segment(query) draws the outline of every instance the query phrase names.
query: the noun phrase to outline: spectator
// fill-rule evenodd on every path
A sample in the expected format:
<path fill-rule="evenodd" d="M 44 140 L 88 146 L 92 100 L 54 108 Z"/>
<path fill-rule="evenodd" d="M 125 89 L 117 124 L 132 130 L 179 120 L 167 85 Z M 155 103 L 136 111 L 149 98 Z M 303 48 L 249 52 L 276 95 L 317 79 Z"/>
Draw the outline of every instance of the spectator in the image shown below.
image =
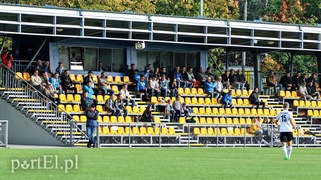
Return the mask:
<path fill-rule="evenodd" d="M 224 93 L 223 91 L 223 87 L 222 78 L 223 77 L 219 76 L 217 77 L 217 81 L 215 81 L 215 92 L 218 93 L 218 99 L 220 99 Z"/>
<path fill-rule="evenodd" d="M 172 82 L 170 84 L 170 93 L 171 93 L 170 97 L 175 97 L 177 93 L 178 89 L 177 80 L 176 79 L 172 79 Z"/>
<path fill-rule="evenodd" d="M 181 70 L 182 78 L 186 85 L 186 87 L 191 88 L 193 87 L 193 82 L 190 82 L 188 79 L 188 75 L 186 71 L 186 67 L 184 66 L 182 66 Z"/>
<path fill-rule="evenodd" d="M 189 67 L 187 73 L 187 81 L 191 82 L 192 83 L 192 87 L 196 88 L 200 86 L 202 86 L 200 85 L 202 84 L 197 82 L 193 72 L 193 67 Z"/>
<path fill-rule="evenodd" d="M 62 86 L 60 84 L 59 74 L 57 73 L 55 73 L 54 76 L 50 77 L 50 83 L 52 84 L 54 91 L 60 93 L 61 95 L 62 91 Z"/>
<path fill-rule="evenodd" d="M 235 74 L 236 81 L 234 83 L 235 87 L 236 85 L 238 89 L 243 90 L 244 88 L 244 87 L 248 90 L 249 90 L 249 86 L 246 81 L 245 78 L 240 69 L 238 69 L 236 76 Z"/>
<path fill-rule="evenodd" d="M 59 77 L 60 76 L 64 73 L 65 69 L 62 62 L 59 62 L 59 63 L 58 67 L 57 67 L 55 72 L 58 73 Z"/>
<path fill-rule="evenodd" d="M 98 71 L 105 72 L 106 70 L 106 68 L 104 67 L 102 62 L 99 62 L 99 67 Z"/>
<path fill-rule="evenodd" d="M 129 85 L 125 84 L 121 87 L 123 88 L 121 89 L 119 94 L 122 95 L 123 101 L 124 101 L 126 106 L 130 105 L 129 104 L 129 102 L 133 105 L 131 106 L 136 106 L 134 99 L 132 99 L 130 93 L 129 95 L 128 86 Z"/>
<path fill-rule="evenodd" d="M 41 87 L 42 79 L 39 75 L 39 71 L 36 69 L 33 75 L 31 76 L 30 81 L 31 84 L 36 90 L 41 91 Z"/>
<path fill-rule="evenodd" d="M 153 73 L 152 69 L 152 65 L 150 64 L 148 64 L 144 67 L 147 68 L 149 71 L 151 77 Z"/>
<path fill-rule="evenodd" d="M 143 75 L 141 75 L 140 79 L 137 83 L 137 87 L 136 90 L 139 95 L 144 94 L 146 99 L 150 99 L 149 98 L 147 91 L 147 84 L 145 78 L 145 76 Z"/>
<path fill-rule="evenodd" d="M 91 85 L 92 82 L 91 81 L 87 81 L 87 84 L 83 85 L 83 89 L 82 87 L 83 91 L 87 91 L 88 93 L 88 97 L 91 98 L 92 98 L 92 95 L 94 95 L 94 91 Z"/>
<path fill-rule="evenodd" d="M 41 87 L 42 91 L 43 94 L 50 99 L 55 102 L 54 94 L 54 90 L 52 85 L 49 80 L 49 77 L 47 72 L 43 72 Z"/>
<path fill-rule="evenodd" d="M 89 80 L 91 83 L 91 87 L 93 90 L 95 95 L 99 94 L 99 89 L 97 88 L 95 88 L 95 83 L 93 79 L 93 75 L 94 75 L 92 71 L 88 71 L 88 75 L 84 78 L 84 84 L 88 84 Z"/>
<path fill-rule="evenodd" d="M 232 107 L 232 90 L 229 90 L 228 93 L 224 94 L 225 95 L 221 98 L 220 103 L 224 104 L 224 108 L 226 108 L 228 105 L 231 109 Z"/>
<path fill-rule="evenodd" d="M 115 101 L 116 112 L 117 111 L 121 113 L 119 114 L 120 116 L 122 112 L 123 113 L 123 117 L 126 117 L 128 115 L 128 111 L 125 107 L 124 103 L 123 102 L 123 98 L 121 94 L 119 94 L 118 93 L 117 98 Z"/>
<path fill-rule="evenodd" d="M 313 98 L 316 97 L 316 101 L 318 101 L 320 98 L 320 93 L 318 92 L 317 91 L 315 86 L 313 86 L 313 82 L 311 80 L 307 85 L 307 89 L 308 95 L 312 96 Z"/>
<path fill-rule="evenodd" d="M 5 65 L 6 66 L 10 69 L 12 69 L 12 65 L 13 57 L 12 53 L 9 52 L 7 48 L 4 48 L 3 50 L 3 54 L 1 56 L 2 62 L 4 66 L 3 65 L 3 69 Z"/>
<path fill-rule="evenodd" d="M 85 113 L 87 118 L 86 126 L 87 134 L 89 138 L 89 140 L 87 144 L 87 148 L 90 148 L 92 144 L 93 146 L 93 148 L 97 146 L 96 143 L 95 136 L 95 132 L 97 129 L 98 124 L 97 121 L 99 113 L 95 108 L 96 107 L 92 105 Z"/>
<path fill-rule="evenodd" d="M 51 73 L 52 75 L 52 70 L 51 70 L 49 61 L 45 61 L 45 62 L 42 68 L 42 72 L 44 72 Z"/>
<path fill-rule="evenodd" d="M 175 68 L 174 77 L 172 78 L 176 79 L 178 87 L 184 88 L 186 87 L 186 83 L 183 79 L 182 74 L 180 70 L 180 68 L 181 67 L 177 66 Z"/>
<path fill-rule="evenodd" d="M 229 76 L 227 69 L 223 75 L 222 73 L 222 79 L 223 87 L 227 89 L 230 89 Z"/>
<path fill-rule="evenodd" d="M 207 77 L 211 77 L 211 80 L 214 82 L 216 79 L 215 75 L 212 73 L 212 69 L 209 67 L 207 67 L 207 69 L 205 73 L 205 74 Z"/>
<path fill-rule="evenodd" d="M 296 75 L 295 74 L 292 78 L 292 90 L 291 88 L 292 91 L 299 90 L 300 84 L 300 79 L 301 73 L 299 72 L 297 72 Z"/>
<path fill-rule="evenodd" d="M 277 84 L 277 82 L 275 74 L 273 70 L 272 69 L 266 79 L 266 85 L 270 87 L 273 87 L 274 89 L 275 96 L 277 96 L 277 87 L 281 88 L 279 89 L 282 90 L 282 84 Z"/>
<path fill-rule="evenodd" d="M 105 109 L 110 112 L 111 112 L 111 115 L 119 117 L 117 116 L 121 115 L 121 113 L 120 109 L 117 108 L 114 100 L 115 97 L 114 94 L 111 94 L 109 98 L 106 100 L 105 105 Z"/>
<path fill-rule="evenodd" d="M 161 93 L 161 92 L 156 76 L 152 76 L 152 77 L 149 81 L 149 93 L 150 99 L 152 96 L 156 96 L 159 97 Z"/>
<path fill-rule="evenodd" d="M 68 70 L 65 70 L 62 76 L 61 77 L 61 81 L 62 89 L 65 93 L 66 95 L 68 90 L 73 90 L 75 95 L 77 92 L 77 88 L 75 87 L 73 87 L 73 83 L 69 75 Z"/>
<path fill-rule="evenodd" d="M 259 106 L 262 105 L 262 109 L 266 108 L 265 107 L 265 102 L 259 100 L 258 87 L 255 87 L 253 91 L 249 97 L 249 100 L 251 104 L 255 104 L 257 109 L 259 109 Z"/>
<path fill-rule="evenodd" d="M 230 85 L 234 85 L 234 84 L 237 80 L 235 72 L 234 74 L 234 69 L 230 69 L 229 77 L 229 81 Z"/>
<path fill-rule="evenodd" d="M 207 81 L 205 81 L 203 86 L 204 88 L 204 92 L 210 95 L 211 98 L 218 98 L 219 94 L 217 92 L 216 94 L 215 88 L 215 84 L 216 83 L 212 82 L 212 80 L 210 76 L 208 78 L 207 76 Z"/>
<path fill-rule="evenodd" d="M 160 80 L 159 83 L 159 87 L 161 91 L 161 95 L 164 97 L 167 97 L 167 94 L 170 93 L 169 84 L 168 80 L 167 80 L 165 75 L 162 75 Z"/>
<path fill-rule="evenodd" d="M 281 78 L 279 83 L 283 86 L 285 91 L 290 90 L 292 87 L 291 79 L 290 74 L 290 72 L 286 72 L 286 74 Z"/>
<path fill-rule="evenodd" d="M 312 87 L 313 85 L 316 89 L 316 80 L 315 79 L 317 75 L 315 74 L 317 73 L 312 73 L 310 77 L 306 80 L 307 83 L 312 82 Z"/>
<path fill-rule="evenodd" d="M 164 75 L 166 76 L 164 77 L 168 77 L 168 74 L 165 67 L 162 67 L 160 74 L 161 76 Z"/>
<path fill-rule="evenodd" d="M 137 83 L 139 80 L 140 79 L 139 70 L 136 69 L 136 65 L 135 64 L 131 64 L 131 67 L 128 71 L 128 76 L 131 82 L 133 82 Z"/>
<path fill-rule="evenodd" d="M 301 75 L 299 81 L 300 84 L 305 83 L 307 83 L 307 77 L 305 73 Z"/>
<path fill-rule="evenodd" d="M 43 74 L 43 67 L 42 69 L 43 65 L 43 64 L 41 60 L 39 59 L 37 62 L 36 66 L 34 68 L 34 73 L 37 69 L 38 70 L 38 74 L 41 75 Z"/>
<path fill-rule="evenodd" d="M 156 70 L 156 68 L 158 68 L 161 69 L 159 68 L 164 67 L 164 64 L 160 61 L 160 57 L 158 56 L 157 55 L 156 59 L 153 64 L 154 69 Z"/>
<path fill-rule="evenodd" d="M 216 64 L 215 62 L 213 69 L 214 67 L 214 75 L 216 76 L 218 76 L 223 73 L 222 72 L 224 69 L 223 64 L 221 59 L 217 59 Z"/>
<path fill-rule="evenodd" d="M 185 101 L 183 104 L 182 102 L 182 107 L 185 117 L 185 118 L 189 117 L 192 112 L 193 114 L 193 110 L 189 107 L 187 107 Z"/>
<path fill-rule="evenodd" d="M 81 99 L 81 106 L 84 111 L 88 111 L 91 106 L 97 107 L 96 106 L 98 103 L 99 102 L 95 99 L 88 97 L 88 91 L 84 91 L 83 94 L 83 95 Z"/>
<path fill-rule="evenodd" d="M 249 130 L 249 133 L 254 134 L 255 134 L 255 135 L 257 139 L 257 143 L 261 143 L 263 130 L 262 131 L 260 122 L 258 118 L 253 118 L 252 121 L 252 123 Z"/>
<path fill-rule="evenodd" d="M 142 75 L 145 77 L 146 81 L 149 81 L 150 75 L 150 69 L 147 67 L 145 67 L 144 71 L 141 72 L 141 76 Z"/>
<path fill-rule="evenodd" d="M 300 87 L 299 85 L 298 94 L 302 99 L 303 97 L 305 101 L 313 99 L 312 98 L 312 96 L 308 94 L 307 88 L 306 87 L 306 83 L 303 83 L 303 85 L 302 83 Z"/>
<path fill-rule="evenodd" d="M 141 117 L 141 121 L 144 122 L 154 122 L 154 117 L 151 112 L 152 112 L 152 108 L 151 105 L 148 105 L 146 109 L 143 113 Z"/>
<path fill-rule="evenodd" d="M 167 104 L 165 108 L 165 112 L 168 117 L 169 115 L 170 121 L 171 122 L 175 121 L 174 120 L 175 114 L 175 110 L 173 108 L 172 101 L 173 100 L 169 99 L 167 100 Z"/>
<path fill-rule="evenodd" d="M 180 101 L 181 95 L 177 94 L 179 95 L 176 95 L 176 99 L 173 103 L 173 108 L 175 111 L 175 122 L 178 122 L 179 117 L 183 116 L 182 115 L 182 113 L 184 113 L 182 105 Z"/>
<path fill-rule="evenodd" d="M 110 84 L 107 80 L 105 72 L 101 72 L 101 75 L 98 80 L 98 85 L 99 89 L 101 89 L 103 95 L 108 94 L 106 93 L 110 94 L 114 94 L 114 91 L 111 89 Z"/>
<path fill-rule="evenodd" d="M 203 68 L 201 67 L 200 66 L 199 71 L 197 75 L 197 81 L 201 83 L 202 85 L 206 80 L 207 76 L 204 72 Z"/>
<path fill-rule="evenodd" d="M 156 67 L 154 71 L 153 76 L 155 76 L 158 81 L 161 77 L 160 72 L 160 71 L 159 67 Z"/>

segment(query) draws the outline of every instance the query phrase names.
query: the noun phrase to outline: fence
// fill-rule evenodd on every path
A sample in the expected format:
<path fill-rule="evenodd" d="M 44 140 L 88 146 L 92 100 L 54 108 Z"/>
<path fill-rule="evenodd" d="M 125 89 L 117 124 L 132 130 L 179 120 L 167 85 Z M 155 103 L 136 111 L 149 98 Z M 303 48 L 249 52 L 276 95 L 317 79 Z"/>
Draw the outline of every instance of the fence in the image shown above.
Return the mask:
<path fill-rule="evenodd" d="M 8 121 L 6 120 L 0 120 L 0 147 L 7 147 L 8 145 Z"/>

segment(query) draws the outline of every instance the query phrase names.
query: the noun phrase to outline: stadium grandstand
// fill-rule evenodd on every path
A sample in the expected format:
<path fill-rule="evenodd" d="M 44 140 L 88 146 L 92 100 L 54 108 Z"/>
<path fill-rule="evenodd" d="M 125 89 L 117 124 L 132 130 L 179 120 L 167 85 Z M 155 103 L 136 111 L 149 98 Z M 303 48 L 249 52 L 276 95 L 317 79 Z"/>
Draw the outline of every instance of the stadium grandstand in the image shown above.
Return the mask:
<path fill-rule="evenodd" d="M 315 98 L 304 98 L 295 91 L 268 86 L 260 72 L 260 54 L 276 51 L 282 51 L 294 54 L 315 55 L 321 63 L 321 28 L 316 26 L 290 25 L 266 23 L 166 16 L 92 11 L 46 7 L 0 4 L 0 36 L 12 39 L 12 50 L 8 51 L 2 43 L 1 52 L 12 56 L 12 67 L 2 61 L 2 67 L 0 71 L 1 118 L 9 121 L 9 143 L 15 144 L 72 146 L 86 146 L 88 139 L 86 132 L 86 118 L 84 105 L 81 101 L 88 81 L 88 76 L 92 77 L 94 93 L 89 95 L 99 113 L 98 120 L 99 124 L 96 136 L 99 147 L 150 147 L 187 146 L 207 147 L 232 146 L 279 146 L 277 127 L 270 123 L 281 110 L 283 102 L 290 102 L 297 127 L 294 131 L 294 146 L 320 146 L 321 140 L 320 120 L 321 116 L 321 101 Z M 251 66 L 243 73 L 237 74 L 243 77 L 240 86 L 229 81 L 222 91 L 223 98 L 206 88 L 205 84 L 223 75 L 225 70 L 239 70 L 241 66 L 228 55 L 238 51 L 247 51 L 251 56 Z M 112 93 L 119 95 L 124 85 L 128 86 L 128 101 L 118 114 L 105 107 Z M 66 73 L 71 79 L 70 85 L 63 85 L 62 79 L 51 95 L 46 89 L 48 84 L 36 83 L 38 76 L 44 76 L 44 71 L 54 78 L 56 71 L 58 79 Z M 207 51 L 215 48 L 226 48 L 226 55 L 220 69 L 208 68 L 210 57 Z M 260 100 L 265 103 L 265 108 L 256 108 L 249 98 L 257 86 Z M 172 103 L 184 106 L 185 115 L 177 115 L 177 111 L 167 111 L 167 105 Z M 151 122 L 142 122 L 142 114 L 151 107 Z M 224 107 L 223 102 L 226 94 L 232 94 L 231 108 Z M 187 71 L 191 68 L 195 77 L 190 79 L 182 76 L 184 67 Z M 159 85 L 163 73 L 168 85 L 164 92 Z M 258 121 L 262 126 L 262 134 L 252 128 Z M 106 90 L 101 82 L 102 71 L 106 76 Z M 150 85 L 140 89 L 140 81 Z M 132 66 L 134 74 L 129 73 Z M 156 84 L 151 80 L 156 77 Z M 205 69 L 200 74 L 199 69 Z M 314 79 L 314 84 L 320 84 Z"/>

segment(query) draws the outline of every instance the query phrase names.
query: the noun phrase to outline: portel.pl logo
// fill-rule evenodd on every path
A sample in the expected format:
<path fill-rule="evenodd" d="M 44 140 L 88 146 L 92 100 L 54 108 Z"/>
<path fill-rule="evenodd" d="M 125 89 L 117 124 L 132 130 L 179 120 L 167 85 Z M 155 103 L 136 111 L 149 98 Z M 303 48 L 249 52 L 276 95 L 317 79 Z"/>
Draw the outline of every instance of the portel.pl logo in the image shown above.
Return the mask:
<path fill-rule="evenodd" d="M 74 157 L 73 158 L 60 160 L 58 155 L 43 155 L 37 158 L 27 160 L 23 159 L 12 159 L 11 162 L 11 173 L 14 173 L 18 170 L 28 170 L 32 169 L 37 170 L 35 169 L 44 170 L 63 170 L 65 174 L 66 173 L 67 173 L 72 169 L 78 169 L 78 155 L 74 155 Z"/>

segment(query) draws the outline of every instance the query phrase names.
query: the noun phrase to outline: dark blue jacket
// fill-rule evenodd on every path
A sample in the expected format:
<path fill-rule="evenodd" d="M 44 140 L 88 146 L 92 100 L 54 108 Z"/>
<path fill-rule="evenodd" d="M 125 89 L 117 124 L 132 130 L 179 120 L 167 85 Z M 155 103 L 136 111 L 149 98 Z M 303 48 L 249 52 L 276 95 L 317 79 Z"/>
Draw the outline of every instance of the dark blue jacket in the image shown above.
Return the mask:
<path fill-rule="evenodd" d="M 97 121 L 98 117 L 98 113 L 99 114 L 97 110 L 95 110 L 92 112 L 91 113 L 88 109 L 88 111 L 86 111 L 86 115 L 87 119 L 86 126 L 89 127 L 97 127 L 98 125 Z"/>
<path fill-rule="evenodd" d="M 221 99 L 221 103 L 225 103 L 230 104 L 232 103 L 232 97 L 229 93 L 225 93 L 227 94 L 224 94 L 223 98 Z"/>

